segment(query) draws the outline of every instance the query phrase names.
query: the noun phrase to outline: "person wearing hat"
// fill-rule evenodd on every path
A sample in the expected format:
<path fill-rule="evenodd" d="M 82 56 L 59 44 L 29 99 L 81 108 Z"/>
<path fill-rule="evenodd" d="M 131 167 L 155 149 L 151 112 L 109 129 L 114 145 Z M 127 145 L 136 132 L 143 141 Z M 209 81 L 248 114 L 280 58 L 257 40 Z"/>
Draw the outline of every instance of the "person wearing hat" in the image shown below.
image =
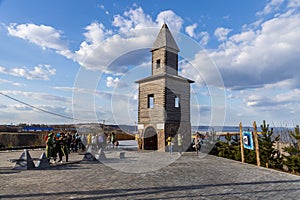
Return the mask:
<path fill-rule="evenodd" d="M 63 150 L 64 146 L 64 143 L 62 134 L 58 133 L 56 135 L 56 148 L 59 158 L 58 162 L 62 162 L 62 157 L 64 154 Z"/>
<path fill-rule="evenodd" d="M 53 156 L 55 162 L 56 160 L 56 154 L 55 145 L 54 136 L 53 138 L 54 134 L 53 133 L 49 133 L 47 138 L 46 145 L 46 158 L 47 156 L 49 163 L 50 161 L 50 160 Z"/>
<path fill-rule="evenodd" d="M 68 156 L 70 153 L 70 149 L 68 145 L 68 141 L 67 143 L 68 138 L 65 134 L 61 134 L 60 139 L 59 137 L 60 143 L 60 148 L 62 153 L 60 158 L 59 159 L 62 163 L 62 156 L 65 156 L 66 158 L 66 162 L 68 162 Z"/>

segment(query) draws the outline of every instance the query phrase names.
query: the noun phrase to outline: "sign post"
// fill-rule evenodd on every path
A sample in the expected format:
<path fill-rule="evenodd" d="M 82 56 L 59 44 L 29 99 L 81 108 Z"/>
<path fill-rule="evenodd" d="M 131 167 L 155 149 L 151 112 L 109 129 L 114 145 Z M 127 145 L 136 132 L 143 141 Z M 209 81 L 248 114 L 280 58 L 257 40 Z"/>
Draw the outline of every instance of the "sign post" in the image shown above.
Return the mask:
<path fill-rule="evenodd" d="M 260 166 L 260 161 L 259 148 L 257 134 L 257 126 L 255 120 L 253 124 L 254 130 L 254 136 L 255 148 L 256 152 L 257 166 Z"/>
<path fill-rule="evenodd" d="M 240 140 L 241 154 L 241 159 L 243 163 L 245 162 L 244 159 L 244 150 L 243 139 L 242 128 L 242 124 L 241 121 L 239 125 L 240 131 Z"/>

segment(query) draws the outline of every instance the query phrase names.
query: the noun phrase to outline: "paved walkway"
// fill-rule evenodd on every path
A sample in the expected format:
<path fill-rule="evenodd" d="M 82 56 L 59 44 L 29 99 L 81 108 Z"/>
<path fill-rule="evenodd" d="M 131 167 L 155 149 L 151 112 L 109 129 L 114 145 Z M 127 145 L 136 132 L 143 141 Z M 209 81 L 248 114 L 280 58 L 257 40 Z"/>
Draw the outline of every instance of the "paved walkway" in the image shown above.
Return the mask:
<path fill-rule="evenodd" d="M 196 156 L 194 152 L 185 153 L 182 157 L 175 154 L 171 155 L 167 153 L 154 153 L 131 151 L 125 151 L 125 159 L 120 159 L 117 151 L 105 151 L 107 159 L 102 161 L 104 163 L 86 163 L 70 164 L 53 167 L 47 170 L 26 170 L 22 171 L 12 170 L 13 164 L 8 162 L 7 159 L 18 158 L 22 151 L 17 152 L 0 152 L 0 199 L 300 199 L 300 177 L 277 171 L 258 167 L 212 156 Z M 70 156 L 70 161 L 81 160 L 83 156 L 73 153 Z M 41 151 L 30 151 L 31 157 L 39 157 Z"/>

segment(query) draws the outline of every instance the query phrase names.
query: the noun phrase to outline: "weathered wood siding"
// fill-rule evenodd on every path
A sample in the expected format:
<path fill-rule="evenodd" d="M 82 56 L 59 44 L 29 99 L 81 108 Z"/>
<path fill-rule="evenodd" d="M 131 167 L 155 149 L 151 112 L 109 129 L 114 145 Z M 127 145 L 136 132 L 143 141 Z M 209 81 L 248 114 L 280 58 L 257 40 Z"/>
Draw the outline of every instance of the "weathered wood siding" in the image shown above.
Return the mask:
<path fill-rule="evenodd" d="M 141 124 L 149 124 L 150 122 L 154 123 L 164 123 L 165 119 L 164 104 L 165 106 L 165 79 L 157 79 L 159 80 L 155 80 L 143 83 L 140 83 L 139 90 L 139 100 L 138 119 L 138 123 Z M 153 93 L 154 97 L 154 108 L 148 108 L 148 95 Z"/>
<path fill-rule="evenodd" d="M 171 51 L 166 51 L 165 47 L 161 49 L 159 49 L 152 52 L 152 75 L 164 74 L 168 73 L 167 74 L 177 75 L 178 73 L 178 55 L 175 53 Z M 160 62 L 160 67 L 158 68 L 157 69 L 156 62 L 159 58 Z"/>
<path fill-rule="evenodd" d="M 190 122 L 190 85 L 188 81 L 176 80 L 177 79 L 167 78 L 166 81 L 166 90 L 167 92 L 165 98 L 167 117 L 166 121 L 167 123 L 182 122 Z M 175 108 L 175 96 L 179 97 L 180 108 Z"/>

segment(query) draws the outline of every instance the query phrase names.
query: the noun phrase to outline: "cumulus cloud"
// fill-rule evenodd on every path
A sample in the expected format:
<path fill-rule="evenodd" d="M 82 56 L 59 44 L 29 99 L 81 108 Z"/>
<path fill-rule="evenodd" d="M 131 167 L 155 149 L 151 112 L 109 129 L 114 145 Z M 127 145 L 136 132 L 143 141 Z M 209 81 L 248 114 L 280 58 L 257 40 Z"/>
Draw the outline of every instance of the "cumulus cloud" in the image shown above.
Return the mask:
<path fill-rule="evenodd" d="M 294 90 L 282 92 L 283 93 L 275 94 L 273 91 L 273 95 L 267 96 L 263 94 L 263 90 L 257 90 L 257 94 L 244 97 L 247 104 L 247 106 L 251 107 L 269 109 L 274 109 L 274 106 L 279 106 L 275 109 L 289 108 L 290 106 L 288 105 L 298 105 L 300 100 L 300 90 L 298 89 L 294 89 Z M 264 94 L 265 93 L 271 94 L 271 92 L 267 90 L 264 90 Z"/>
<path fill-rule="evenodd" d="M 53 68 L 49 65 L 40 65 L 29 68 L 30 67 L 17 68 L 7 69 L 3 67 L 0 66 L 0 73 L 6 74 L 14 76 L 21 77 L 31 80 L 50 80 L 50 76 L 52 76 L 56 74 L 56 69 Z"/>
<path fill-rule="evenodd" d="M 208 41 L 209 41 L 210 37 L 208 32 L 202 31 L 204 32 L 200 32 L 199 35 L 200 39 L 201 38 L 199 43 L 204 46 L 207 45 Z"/>
<path fill-rule="evenodd" d="M 115 78 L 115 79 L 112 77 L 107 77 L 106 82 L 106 86 L 109 87 L 115 87 L 119 82 L 120 81 L 118 77 Z"/>
<path fill-rule="evenodd" d="M 92 23 L 86 27 L 85 26 L 85 30 L 88 31 L 84 33 L 85 39 L 86 37 L 86 42 L 91 43 L 99 43 L 105 39 L 105 36 L 110 34 L 111 32 L 110 30 L 106 31 L 104 25 L 102 23 L 94 22 Z"/>
<path fill-rule="evenodd" d="M 259 16 L 260 16 L 269 14 L 275 11 L 279 10 L 280 6 L 282 5 L 285 0 L 269 0 L 269 1 L 266 5 L 262 11 L 259 11 L 255 14 Z"/>
<path fill-rule="evenodd" d="M 265 20 L 261 19 L 253 23 L 247 24 L 241 27 L 242 32 L 229 35 L 231 28 L 219 27 L 215 29 L 214 34 L 220 42 L 219 49 L 211 49 L 206 52 L 198 52 L 190 63 L 195 66 L 200 66 L 206 79 L 213 79 L 214 75 L 209 74 L 210 70 L 205 65 L 211 61 L 203 57 L 208 56 L 217 65 L 222 75 L 226 87 L 230 89 L 243 90 L 241 89 L 263 87 L 267 84 L 273 84 L 287 80 L 294 80 L 290 87 L 297 87 L 300 83 L 296 79 L 299 60 L 298 56 L 299 50 L 296 44 L 300 43 L 299 38 L 300 17 L 296 12 L 290 13 L 288 9 L 283 12 L 270 19 Z M 158 30 L 165 21 L 172 30 L 182 30 L 183 26 L 183 19 L 170 10 L 160 12 L 154 21 L 141 7 L 135 6 L 121 14 L 113 16 L 113 29 L 106 28 L 102 23 L 94 22 L 85 27 L 84 40 L 77 51 L 72 54 L 72 58 L 84 67 L 89 69 L 100 70 L 107 73 L 122 75 L 128 70 L 127 66 L 137 65 L 145 61 L 145 55 L 139 56 L 131 56 L 117 62 L 114 61 L 122 55 L 126 55 L 133 50 L 139 49 L 143 47 L 151 48 Z M 67 50 L 61 39 L 61 32 L 51 27 L 27 24 L 23 25 L 10 25 L 9 30 L 10 34 L 30 41 L 43 47 L 55 49 L 59 51 Z M 206 45 L 209 39 L 209 34 L 205 32 L 196 33 L 197 23 L 185 27 L 185 30 L 191 37 L 198 37 L 201 45 Z M 274 11 L 283 6 L 282 0 L 273 0 L 268 2 L 264 9 L 265 14 Z M 194 80 L 204 80 L 196 73 L 191 73 L 193 70 L 186 65 L 182 67 L 183 74 Z M 39 42 L 42 37 L 34 32 L 36 29 L 48 34 L 45 41 Z M 287 9 L 298 6 L 298 0 L 290 0 L 287 5 Z M 24 74 L 24 70 L 14 70 L 14 74 Z M 7 73 L 7 69 L 0 67 L 0 72 Z M 29 30 L 33 31 L 33 36 L 30 36 Z M 149 27 L 156 27 L 151 31 Z M 108 68 L 113 62 L 113 67 Z M 27 78 L 37 77 L 32 75 Z M 100 9 L 105 9 L 101 5 Z"/>
<path fill-rule="evenodd" d="M 121 74 L 126 72 L 127 68 L 126 65 L 137 65 L 144 62 L 144 56 L 126 58 L 126 63 L 119 63 L 118 67 L 116 67 L 109 69 L 107 67 L 118 58 L 122 55 L 129 54 L 130 52 L 138 50 L 142 48 L 151 48 L 159 29 L 164 22 L 166 22 L 171 30 L 179 31 L 182 27 L 183 22 L 182 18 L 178 16 L 171 10 L 163 11 L 158 14 L 155 21 L 147 14 L 144 11 L 141 7 L 137 7 L 127 10 L 121 15 L 115 15 L 112 24 L 117 30 L 108 30 L 103 24 L 93 23 L 85 28 L 87 32 L 84 33 L 85 39 L 81 44 L 79 50 L 75 51 L 74 59 L 84 67 L 90 69 L 98 70 L 113 74 L 117 73 Z"/>
<path fill-rule="evenodd" d="M 300 0 L 289 0 L 288 5 L 289 8 L 296 8 L 300 7 Z"/>
<path fill-rule="evenodd" d="M 193 24 L 189 26 L 186 26 L 185 31 L 190 37 L 196 37 L 195 29 L 197 28 L 198 24 L 196 23 Z"/>
<path fill-rule="evenodd" d="M 222 27 L 217 28 L 214 32 L 214 35 L 217 37 L 219 41 L 223 41 L 227 39 L 227 35 L 231 32 L 231 29 L 226 28 Z"/>
<path fill-rule="evenodd" d="M 63 39 L 62 32 L 50 26 L 44 25 L 38 25 L 30 23 L 24 24 L 11 24 L 7 26 L 8 34 L 15 37 L 21 38 L 37 45 L 44 49 L 50 49 L 78 63 L 82 66 L 88 69 L 97 70 L 107 73 L 115 74 L 116 73 L 123 74 L 127 69 L 126 65 L 132 65 L 141 64 L 144 59 L 140 57 L 137 59 L 126 59 L 127 64 L 120 67 L 116 67 L 110 70 L 106 69 L 108 65 L 120 56 L 135 50 L 143 48 L 151 48 L 156 35 L 163 23 L 166 22 L 171 30 L 180 31 L 183 25 L 183 19 L 177 15 L 171 10 L 167 10 L 160 12 L 154 21 L 151 16 L 145 13 L 141 7 L 134 5 L 133 8 L 126 10 L 124 13 L 113 16 L 112 26 L 115 27 L 111 30 L 105 27 L 102 23 L 94 22 L 85 27 L 84 39 L 81 43 L 79 49 L 74 52 L 68 49 L 67 42 Z M 97 6 L 104 11 L 105 7 L 102 5 Z M 16 73 L 24 73 L 21 71 L 17 71 Z"/>
<path fill-rule="evenodd" d="M 209 33 L 205 31 L 199 32 L 201 33 L 196 33 L 195 30 L 198 26 L 198 24 L 196 23 L 193 24 L 185 27 L 185 31 L 189 36 L 193 38 L 197 39 L 201 38 L 200 39 L 199 43 L 204 46 L 207 45 L 207 44 L 209 40 Z"/>
<path fill-rule="evenodd" d="M 142 28 L 157 27 L 157 26 L 153 21 L 151 17 L 151 16 L 146 14 L 141 7 L 136 7 L 138 8 L 129 9 L 129 10 L 124 12 L 123 15 L 119 15 L 119 14 L 114 16 L 113 25 L 114 26 L 118 28 L 119 28 L 120 33 L 125 34 L 125 35 L 130 32 L 137 28 Z M 156 20 L 161 20 L 161 17 L 156 18 L 158 19 Z M 164 16 L 168 16 L 166 13 Z"/>
<path fill-rule="evenodd" d="M 242 90 L 252 88 L 261 88 L 269 84 L 275 84 L 279 83 L 283 86 L 291 88 L 300 88 L 300 82 L 298 77 L 300 76 L 299 66 L 300 60 L 300 50 L 298 46 L 300 42 L 300 15 L 296 12 L 292 14 L 286 15 L 289 10 L 278 15 L 270 19 L 261 22 L 260 26 L 244 29 L 239 33 L 228 36 L 230 29 L 226 28 L 217 28 L 215 34 L 221 43 L 217 49 L 211 49 L 205 52 L 200 52 L 189 62 L 194 66 L 199 66 L 200 71 L 205 79 L 210 80 L 212 84 L 215 76 L 210 73 L 208 67 L 211 66 L 213 67 L 205 57 L 207 56 L 215 63 L 221 74 L 226 88 L 234 90 Z M 183 66 L 183 74 L 194 80 L 204 81 L 199 77 L 199 73 L 192 73 L 191 67 Z"/>
<path fill-rule="evenodd" d="M 43 25 L 30 24 L 32 23 L 24 24 L 20 24 L 18 25 L 14 23 L 15 24 L 10 24 L 7 28 L 9 36 L 10 35 L 16 37 L 21 38 L 37 45 L 43 48 L 44 49 L 52 49 L 56 51 L 58 53 L 69 58 L 73 57 L 72 56 L 71 53 L 68 49 L 66 44 L 61 38 L 61 31 L 59 31 L 50 26 Z"/>
<path fill-rule="evenodd" d="M 160 26 L 164 23 L 167 23 L 169 28 L 171 29 L 179 32 L 181 30 L 183 23 L 183 19 L 179 16 L 175 14 L 172 10 L 165 10 L 167 11 L 163 11 L 158 14 L 156 20 L 157 25 Z"/>

